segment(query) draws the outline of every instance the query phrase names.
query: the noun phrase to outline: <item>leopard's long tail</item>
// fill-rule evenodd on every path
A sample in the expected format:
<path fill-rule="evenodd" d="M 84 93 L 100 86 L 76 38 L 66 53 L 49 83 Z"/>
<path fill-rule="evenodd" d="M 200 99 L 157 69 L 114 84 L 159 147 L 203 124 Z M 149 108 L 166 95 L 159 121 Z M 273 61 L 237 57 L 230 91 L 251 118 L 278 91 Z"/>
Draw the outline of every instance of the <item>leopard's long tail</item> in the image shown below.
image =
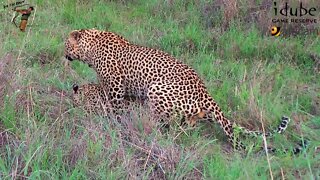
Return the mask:
<path fill-rule="evenodd" d="M 267 132 L 264 133 L 260 131 L 256 131 L 248 130 L 247 128 L 240 126 L 236 125 L 236 123 L 234 123 L 234 128 L 236 128 L 240 130 L 240 133 L 244 134 L 244 135 L 256 137 L 259 136 L 263 136 L 263 135 L 267 137 L 273 136 L 275 134 L 282 134 L 286 129 L 287 128 L 290 121 L 290 119 L 288 117 L 284 116 L 281 119 L 281 123 L 279 124 L 277 128 L 271 131 Z"/>
<path fill-rule="evenodd" d="M 287 127 L 289 122 L 290 122 L 290 119 L 286 117 L 282 117 L 282 120 L 280 124 L 277 129 L 271 132 L 268 132 L 264 133 L 260 131 L 253 131 L 249 130 L 246 128 L 239 126 L 235 123 L 226 118 L 220 108 L 214 100 L 215 99 L 209 98 L 208 111 L 209 115 L 211 113 L 214 118 L 219 124 L 222 129 L 227 136 L 229 141 L 238 149 L 246 149 L 242 142 L 240 141 L 239 134 L 243 134 L 247 136 L 256 136 L 254 137 L 261 136 L 267 136 L 265 137 L 271 136 L 275 133 L 283 133 Z"/>

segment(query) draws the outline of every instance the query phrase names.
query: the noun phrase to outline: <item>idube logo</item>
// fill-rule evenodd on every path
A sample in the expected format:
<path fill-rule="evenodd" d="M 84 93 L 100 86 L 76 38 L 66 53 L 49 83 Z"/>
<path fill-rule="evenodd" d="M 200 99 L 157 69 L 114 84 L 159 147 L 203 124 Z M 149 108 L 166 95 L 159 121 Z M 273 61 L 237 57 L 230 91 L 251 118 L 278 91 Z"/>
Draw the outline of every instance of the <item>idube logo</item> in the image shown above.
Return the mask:
<path fill-rule="evenodd" d="M 308 7 L 301 1 L 295 1 L 288 3 L 287 1 L 283 4 L 275 2 L 273 2 L 274 6 L 273 5 L 274 16 L 275 16 L 272 20 L 273 23 L 306 23 L 308 24 L 313 23 L 317 23 L 317 18 L 315 17 L 319 14 L 319 10 L 315 7 L 308 5 Z"/>

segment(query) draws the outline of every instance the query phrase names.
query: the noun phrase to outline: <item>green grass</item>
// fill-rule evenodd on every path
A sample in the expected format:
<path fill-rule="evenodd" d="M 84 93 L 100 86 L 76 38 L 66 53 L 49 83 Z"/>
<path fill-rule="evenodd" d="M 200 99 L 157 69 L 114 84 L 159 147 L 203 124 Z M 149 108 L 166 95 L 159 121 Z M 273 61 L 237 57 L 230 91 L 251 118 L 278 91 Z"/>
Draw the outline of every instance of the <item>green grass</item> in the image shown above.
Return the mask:
<path fill-rule="evenodd" d="M 35 5 L 36 10 L 29 20 L 30 32 L 22 33 L 9 21 L 12 15 L 7 9 L 0 9 L 0 30 L 0 152 L 0 179 L 6 179 L 27 177 L 32 179 L 121 179 L 137 177 L 141 179 L 155 178 L 178 179 L 186 178 L 199 179 L 270 179 L 270 169 L 274 178 L 296 179 L 317 179 L 320 175 L 320 130 L 320 95 L 320 81 L 319 72 L 314 70 L 314 63 L 309 54 L 320 54 L 320 39 L 315 34 L 281 37 L 263 36 L 256 24 L 246 25 L 235 19 L 225 31 L 220 28 L 223 13 L 217 13 L 213 20 L 204 15 L 204 9 L 211 4 L 204 0 L 188 2 L 180 0 L 174 1 L 144 1 L 134 0 L 110 1 L 58 0 L 53 3 L 41 0 L 29 2 Z M 254 129 L 261 129 L 261 119 L 267 129 L 275 128 L 283 114 L 289 116 L 293 119 L 284 135 L 277 135 L 267 142 L 281 149 L 294 147 L 301 137 L 308 138 L 311 142 L 307 151 L 295 156 L 281 153 L 269 154 L 271 170 L 268 166 L 265 154 L 254 151 L 242 152 L 233 151 L 219 127 L 200 122 L 195 128 L 187 128 L 183 133 L 174 121 L 169 132 L 161 132 L 155 122 L 150 121 L 150 115 L 146 110 L 137 108 L 122 116 L 120 121 L 93 116 L 86 116 L 82 109 L 73 109 L 71 96 L 73 83 L 81 84 L 97 82 L 96 73 L 86 65 L 80 62 L 72 62 L 67 65 L 63 57 L 64 40 L 70 31 L 81 28 L 94 28 L 111 31 L 120 34 L 133 43 L 160 49 L 169 53 L 194 68 L 205 82 L 210 93 L 219 104 L 227 116 L 242 125 Z M 246 143 L 250 146 L 255 140 L 248 139 Z M 262 144 L 262 140 L 258 138 L 257 143 Z M 208 26 L 207 22 L 215 22 Z"/>

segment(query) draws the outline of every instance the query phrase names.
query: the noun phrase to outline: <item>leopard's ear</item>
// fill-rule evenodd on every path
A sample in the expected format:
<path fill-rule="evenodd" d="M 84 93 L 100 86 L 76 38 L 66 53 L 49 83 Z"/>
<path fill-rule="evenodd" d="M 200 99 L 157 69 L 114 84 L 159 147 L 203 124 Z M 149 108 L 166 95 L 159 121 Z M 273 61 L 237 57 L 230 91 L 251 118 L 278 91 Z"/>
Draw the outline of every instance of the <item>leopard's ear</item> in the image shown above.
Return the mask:
<path fill-rule="evenodd" d="M 70 37 L 76 41 L 78 41 L 81 37 L 81 31 L 75 30 L 76 31 L 72 31 L 70 34 Z"/>
<path fill-rule="evenodd" d="M 73 84 L 72 88 L 73 88 L 74 93 L 78 93 L 77 92 L 79 88 L 80 87 L 76 84 Z"/>

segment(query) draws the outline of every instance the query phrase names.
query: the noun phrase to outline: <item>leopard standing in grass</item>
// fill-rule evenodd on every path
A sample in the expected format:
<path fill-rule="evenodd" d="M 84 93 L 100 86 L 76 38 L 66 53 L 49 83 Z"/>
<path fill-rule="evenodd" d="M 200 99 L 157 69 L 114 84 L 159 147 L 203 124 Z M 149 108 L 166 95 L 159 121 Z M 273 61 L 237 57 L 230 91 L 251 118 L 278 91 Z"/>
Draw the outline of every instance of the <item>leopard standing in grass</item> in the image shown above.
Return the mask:
<path fill-rule="evenodd" d="M 240 129 L 235 123 L 227 119 L 218 105 L 208 92 L 203 82 L 195 71 L 187 65 L 179 61 L 170 55 L 160 50 L 150 48 L 136 45 L 131 43 L 115 33 L 96 30 L 94 29 L 76 30 L 71 32 L 68 38 L 65 42 L 65 57 L 70 61 L 77 59 L 87 64 L 96 71 L 101 85 L 113 109 L 123 105 L 124 97 L 128 95 L 132 95 L 138 98 L 146 98 L 152 114 L 156 119 L 169 120 L 175 113 L 179 113 L 189 125 L 193 126 L 199 119 L 213 119 L 217 121 L 232 144 L 237 148 L 245 148 L 235 133 L 235 129 Z M 284 116 L 280 125 L 276 132 L 281 133 L 286 129 L 289 119 Z M 260 132 L 246 130 L 244 127 L 242 132 L 252 135 L 261 135 Z"/>

